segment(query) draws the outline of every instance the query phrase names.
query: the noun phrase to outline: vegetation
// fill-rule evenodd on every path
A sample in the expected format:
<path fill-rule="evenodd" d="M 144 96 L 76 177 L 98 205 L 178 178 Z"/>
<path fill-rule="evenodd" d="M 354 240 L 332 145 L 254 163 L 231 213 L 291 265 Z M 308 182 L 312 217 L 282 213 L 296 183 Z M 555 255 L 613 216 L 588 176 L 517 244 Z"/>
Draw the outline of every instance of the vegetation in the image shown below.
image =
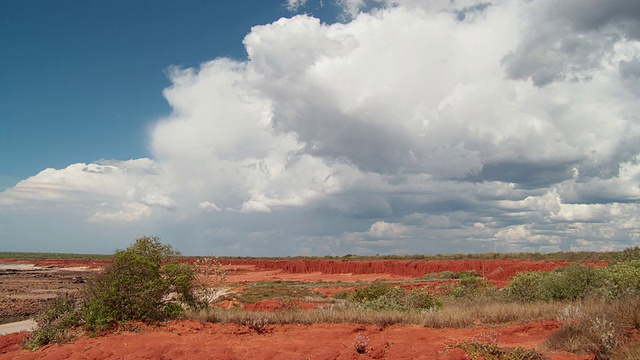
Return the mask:
<path fill-rule="evenodd" d="M 144 237 L 136 240 L 134 244 L 125 250 L 118 251 L 114 254 L 112 263 L 106 267 L 101 276 L 87 286 L 85 302 L 82 309 L 85 326 L 90 331 L 101 331 L 120 322 L 135 320 L 151 323 L 157 322 L 182 315 L 182 304 L 195 307 L 200 306 L 194 292 L 194 280 L 196 274 L 192 266 L 180 262 L 175 258 L 180 254 L 168 245 L 161 244 L 158 237 Z"/>
<path fill-rule="evenodd" d="M 175 258 L 180 254 L 168 245 L 161 244 L 158 237 L 144 237 L 136 240 L 128 249 L 118 251 L 114 254 L 112 263 L 105 268 L 102 274 L 88 284 L 81 298 L 63 297 L 37 317 L 37 328 L 27 339 L 26 345 L 32 348 L 52 342 L 61 342 L 68 338 L 68 329 L 75 327 L 81 327 L 90 332 L 102 331 L 117 324 L 133 320 L 154 323 L 181 316 L 183 312 L 183 306 L 195 308 L 204 306 L 195 294 L 194 281 L 196 274 L 193 267 L 187 264 L 181 263 Z"/>
<path fill-rule="evenodd" d="M 512 279 L 510 283 L 503 291 L 509 299 L 517 301 L 545 301 L 578 300 L 589 298 L 597 298 L 614 299 L 640 295 L 640 260 L 634 260 L 601 268 L 594 268 L 580 264 L 573 264 L 565 268 L 560 268 L 550 272 L 534 272 L 522 273 Z"/>
<path fill-rule="evenodd" d="M 36 319 L 38 326 L 24 345 L 33 348 L 49 343 L 69 340 L 74 328 L 95 333 L 132 320 L 153 324 L 184 316 L 202 321 L 237 323 L 259 334 L 269 333 L 276 324 L 294 323 L 301 324 L 342 322 L 385 325 L 401 323 L 419 324 L 435 328 L 451 327 L 455 328 L 553 319 L 560 322 L 560 329 L 547 340 L 546 347 L 574 352 L 595 354 L 596 359 L 633 359 L 640 353 L 640 345 L 630 342 L 630 334 L 640 329 L 640 251 L 637 247 L 614 253 L 589 253 L 529 254 L 519 258 L 590 261 L 603 260 L 611 262 L 607 267 L 592 267 L 580 262 L 548 272 L 526 272 L 513 277 L 505 288 L 499 290 L 474 271 L 455 273 L 448 271 L 405 281 L 382 281 L 370 283 L 339 284 L 347 289 L 329 298 L 311 288 L 327 286 L 327 283 L 261 282 L 238 285 L 234 288 L 225 284 L 225 273 L 221 266 L 223 259 L 199 258 L 190 264 L 168 245 L 162 245 L 157 237 L 143 237 L 125 250 L 117 251 L 112 257 L 112 261 L 95 281 L 89 282 L 80 297 L 62 296 Z M 535 360 L 544 358 L 537 352 L 525 349 L 501 347 L 492 337 L 461 342 L 450 346 L 464 350 L 473 359 Z M 277 299 L 292 305 L 270 314 L 234 308 L 209 307 L 210 303 L 226 301 L 248 305 L 267 299 Z M 506 259 L 510 254 L 475 254 L 414 257 L 383 257 L 390 259 Z M 430 281 L 448 280 L 448 284 L 437 289 L 437 295 L 418 284 Z M 301 311 L 293 304 L 299 301 L 313 301 L 323 304 L 313 309 Z M 368 338 L 357 338 L 352 345 L 357 352 L 367 353 Z M 351 255 L 340 260 L 368 259 Z"/>
<path fill-rule="evenodd" d="M 491 332 L 479 338 L 474 338 L 470 341 L 466 341 L 449 346 L 449 348 L 459 348 L 466 352 L 474 360 L 482 359 L 487 360 L 544 360 L 545 358 L 542 354 L 534 350 L 517 347 L 500 347 L 498 338 L 500 334 Z"/>
<path fill-rule="evenodd" d="M 521 252 L 517 253 L 496 253 L 492 252 L 484 253 L 452 254 L 427 254 L 405 255 L 379 255 L 369 256 L 349 254 L 342 256 L 307 257 L 303 256 L 273 257 L 268 258 L 258 257 L 223 257 L 217 259 L 221 261 L 228 259 L 263 260 L 291 260 L 322 259 L 343 260 L 347 261 L 356 260 L 490 260 L 494 259 L 499 260 L 515 259 L 526 260 L 550 260 L 580 262 L 591 262 L 602 261 L 612 263 L 634 260 L 640 260 L 640 247 L 636 246 L 622 251 L 602 252 L 572 252 L 534 253 Z M 16 252 L 0 252 L 0 258 L 26 259 L 75 258 L 110 258 L 112 254 L 85 254 L 61 253 Z"/>
<path fill-rule="evenodd" d="M 39 314 L 35 319 L 38 328 L 25 340 L 25 347 L 31 349 L 35 349 L 40 346 L 52 343 L 60 343 L 65 342 L 71 338 L 68 332 L 68 329 L 78 324 L 80 320 L 79 312 L 76 309 L 77 299 L 69 295 L 64 295 L 56 298 L 50 307 Z"/>
<path fill-rule="evenodd" d="M 442 307 L 442 303 L 425 290 L 413 290 L 407 294 L 403 288 L 382 283 L 356 289 L 353 293 L 349 294 L 347 298 L 355 303 L 361 308 L 366 309 L 380 311 L 401 311 L 422 310 L 437 309 Z"/>

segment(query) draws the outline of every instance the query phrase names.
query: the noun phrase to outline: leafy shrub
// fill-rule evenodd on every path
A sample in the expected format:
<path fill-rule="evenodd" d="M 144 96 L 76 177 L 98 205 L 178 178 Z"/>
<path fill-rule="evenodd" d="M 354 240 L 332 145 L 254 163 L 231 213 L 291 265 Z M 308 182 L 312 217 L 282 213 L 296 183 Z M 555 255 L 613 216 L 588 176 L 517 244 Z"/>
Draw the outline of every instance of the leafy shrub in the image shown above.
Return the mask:
<path fill-rule="evenodd" d="M 521 273 L 511 279 L 510 283 L 502 290 L 505 296 L 511 300 L 523 302 L 529 302 L 539 300 L 548 300 L 548 296 L 542 292 L 542 285 L 544 273 L 538 272 L 524 272 L 526 273 Z"/>
<path fill-rule="evenodd" d="M 177 301 L 196 307 L 200 305 L 193 291 L 193 284 L 195 273 L 191 266 L 179 263 L 176 257 L 180 254 L 169 245 L 162 245 L 157 237 L 144 237 L 136 240 L 134 244 L 125 250 L 119 250 L 114 254 L 113 261 L 96 280 L 88 284 L 86 291 L 86 301 L 83 311 L 86 329 L 93 331 L 103 330 L 116 323 L 137 320 L 149 323 L 153 323 L 180 316 L 182 312 L 180 307 L 171 303 Z"/>
<path fill-rule="evenodd" d="M 334 294 L 333 297 L 335 299 L 344 300 L 348 299 L 349 296 L 351 292 L 348 290 L 343 290 Z"/>
<path fill-rule="evenodd" d="M 386 284 L 377 284 L 357 289 L 347 297 L 362 308 L 379 311 L 395 311 L 424 310 L 441 307 L 442 303 L 425 290 L 415 290 L 407 294 L 403 288 Z"/>
<path fill-rule="evenodd" d="M 614 299 L 640 294 L 640 261 L 632 261 L 601 268 L 592 268 L 585 265 L 575 264 L 549 272 L 535 272 L 521 273 L 511 279 L 510 283 L 502 290 L 508 299 L 526 302 L 540 300 L 544 301 L 567 300 L 579 300 L 591 297 L 595 298 Z"/>
<path fill-rule="evenodd" d="M 136 240 L 134 244 L 125 250 L 119 250 L 114 254 L 112 263 L 106 267 L 100 275 L 86 285 L 81 298 L 77 299 L 70 296 L 61 296 L 53 304 L 36 317 L 37 327 L 25 342 L 25 346 L 33 349 L 45 344 L 63 342 L 69 338 L 69 329 L 83 324 L 86 330 L 93 332 L 104 330 L 116 324 L 132 320 L 154 323 L 183 315 L 183 305 L 198 307 L 202 305 L 194 293 L 194 280 L 195 272 L 191 266 L 179 262 L 176 257 L 180 254 L 168 245 L 161 244 L 158 237 L 144 237 Z"/>

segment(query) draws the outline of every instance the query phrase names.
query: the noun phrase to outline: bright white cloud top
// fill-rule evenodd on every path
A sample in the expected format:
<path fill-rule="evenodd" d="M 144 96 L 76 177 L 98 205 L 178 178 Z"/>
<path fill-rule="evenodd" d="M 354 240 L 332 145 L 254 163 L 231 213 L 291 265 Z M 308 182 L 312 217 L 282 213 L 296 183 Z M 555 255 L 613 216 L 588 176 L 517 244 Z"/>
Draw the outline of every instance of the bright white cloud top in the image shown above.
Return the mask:
<path fill-rule="evenodd" d="M 226 255 L 256 255 L 410 253 L 505 251 L 611 250 L 639 244 L 640 238 L 640 4 L 637 0 L 593 1 L 576 0 L 443 1 L 393 1 L 365 13 L 366 2 L 343 0 L 349 23 L 323 24 L 316 18 L 300 15 L 252 28 L 244 41 L 249 58 L 242 62 L 219 57 L 196 68 L 170 70 L 172 85 L 163 92 L 174 112 L 149 130 L 152 159 L 112 160 L 45 170 L 0 193 L 0 214 L 15 223 L 5 227 L 3 237 L 17 239 L 35 226 L 58 243 L 72 237 L 84 239 L 83 249 L 103 249 L 108 239 L 123 235 L 122 245 L 143 234 L 159 235 L 187 253 Z M 51 221 L 66 225 L 67 230 L 47 231 Z M 291 10 L 304 6 L 306 1 L 287 1 Z"/>

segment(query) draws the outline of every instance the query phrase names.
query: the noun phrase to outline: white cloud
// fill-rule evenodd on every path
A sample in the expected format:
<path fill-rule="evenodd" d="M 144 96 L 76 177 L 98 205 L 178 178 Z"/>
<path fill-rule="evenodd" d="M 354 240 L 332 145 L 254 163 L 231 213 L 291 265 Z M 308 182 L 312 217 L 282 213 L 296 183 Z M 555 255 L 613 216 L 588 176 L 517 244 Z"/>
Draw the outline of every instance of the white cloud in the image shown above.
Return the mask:
<path fill-rule="evenodd" d="M 287 0 L 285 3 L 285 7 L 290 11 L 297 11 L 299 8 L 304 6 L 306 2 L 306 0 Z"/>
<path fill-rule="evenodd" d="M 88 220 L 88 222 L 93 223 L 120 222 L 136 222 L 151 217 L 151 208 L 143 204 L 135 203 L 131 203 L 129 204 L 125 204 L 122 209 L 114 212 L 109 212 L 99 211 L 92 215 Z"/>
<path fill-rule="evenodd" d="M 222 210 L 214 203 L 209 201 L 202 201 L 198 203 L 197 208 L 203 211 L 212 212 L 218 212 Z"/>
<path fill-rule="evenodd" d="M 375 2 L 345 0 L 340 3 L 354 18 L 348 23 L 325 24 L 310 16 L 300 15 L 253 27 L 244 41 L 249 58 L 246 62 L 219 58 L 188 69 L 170 69 L 171 86 L 163 92 L 173 111 L 149 130 L 151 159 L 74 164 L 60 170 L 48 169 L 0 193 L 0 211 L 5 214 L 62 207 L 76 211 L 92 224 L 103 222 L 157 226 L 160 232 L 182 236 L 189 230 L 198 246 L 261 253 L 258 245 L 277 240 L 284 251 L 369 252 L 426 251 L 538 250 L 619 248 L 640 238 L 638 207 L 640 200 L 640 104 L 635 79 L 640 58 L 640 37 L 635 34 L 638 18 L 627 13 L 637 5 L 623 1 L 586 10 L 572 1 L 425 1 L 403 0 Z M 307 2 L 290 0 L 285 5 L 294 11 Z"/>
<path fill-rule="evenodd" d="M 402 236 L 406 230 L 406 226 L 400 224 L 388 223 L 384 221 L 378 221 L 371 225 L 369 232 L 369 236 L 376 238 L 396 238 Z"/>

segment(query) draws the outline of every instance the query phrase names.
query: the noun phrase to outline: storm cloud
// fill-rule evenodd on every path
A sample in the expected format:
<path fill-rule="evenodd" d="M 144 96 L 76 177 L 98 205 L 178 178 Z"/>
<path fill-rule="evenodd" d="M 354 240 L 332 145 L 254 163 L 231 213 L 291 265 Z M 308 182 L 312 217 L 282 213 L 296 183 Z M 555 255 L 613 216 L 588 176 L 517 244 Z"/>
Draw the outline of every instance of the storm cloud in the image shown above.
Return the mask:
<path fill-rule="evenodd" d="M 58 222 L 74 228 L 74 237 L 62 231 L 53 233 L 67 248 L 102 249 L 112 236 L 124 236 L 124 245 L 145 230 L 161 236 L 187 253 L 227 255 L 361 254 L 508 251 L 609 250 L 635 245 L 640 238 L 640 107 L 638 81 L 640 74 L 640 4 L 636 1 L 468 1 L 395 1 L 373 5 L 363 1 L 342 1 L 350 21 L 328 25 L 309 15 L 297 15 L 252 28 L 243 41 L 249 58 L 241 61 L 218 57 L 195 68 L 170 68 L 171 86 L 163 92 L 173 111 L 166 118 L 158 119 L 149 132 L 150 159 L 100 161 L 93 164 L 72 164 L 64 169 L 47 169 L 0 194 L 0 214 L 5 238 L 18 239 L 40 215 L 53 213 Z M 291 11 L 303 11 L 307 1 L 288 1 Z"/>

